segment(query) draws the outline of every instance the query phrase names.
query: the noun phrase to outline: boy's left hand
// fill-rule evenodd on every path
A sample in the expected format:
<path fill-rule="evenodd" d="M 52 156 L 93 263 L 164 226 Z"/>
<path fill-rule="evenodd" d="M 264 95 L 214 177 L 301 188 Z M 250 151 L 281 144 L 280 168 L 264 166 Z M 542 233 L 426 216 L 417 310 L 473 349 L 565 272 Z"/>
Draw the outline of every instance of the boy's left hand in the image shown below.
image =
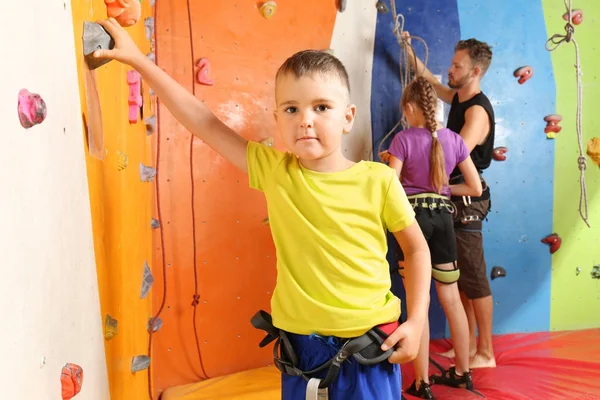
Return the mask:
<path fill-rule="evenodd" d="M 413 361 L 416 357 L 419 350 L 420 339 L 422 332 L 422 328 L 420 329 L 415 321 L 411 321 L 410 318 L 402 324 L 386 339 L 381 347 L 383 351 L 395 347 L 394 351 L 388 360 L 392 363 L 403 364 Z"/>

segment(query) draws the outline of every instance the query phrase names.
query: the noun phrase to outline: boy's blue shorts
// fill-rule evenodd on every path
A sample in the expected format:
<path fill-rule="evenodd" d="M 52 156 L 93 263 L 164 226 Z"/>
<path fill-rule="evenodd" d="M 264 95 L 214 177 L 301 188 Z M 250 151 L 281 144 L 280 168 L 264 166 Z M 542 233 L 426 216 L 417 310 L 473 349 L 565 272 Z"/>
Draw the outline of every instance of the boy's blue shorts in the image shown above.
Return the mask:
<path fill-rule="evenodd" d="M 329 387 L 329 400 L 399 400 L 401 396 L 401 373 L 399 364 L 392 364 L 386 361 L 372 366 L 367 366 L 360 364 L 352 357 L 343 363 L 338 376 Z M 338 352 L 343 342 L 339 338 L 314 335 L 305 336 L 288 333 L 289 338 L 299 360 L 299 369 L 306 371 L 317 367 L 329 360 Z M 282 400 L 305 400 L 307 381 L 303 378 L 282 374 Z M 323 379 L 327 372 L 326 368 L 317 378 Z"/>

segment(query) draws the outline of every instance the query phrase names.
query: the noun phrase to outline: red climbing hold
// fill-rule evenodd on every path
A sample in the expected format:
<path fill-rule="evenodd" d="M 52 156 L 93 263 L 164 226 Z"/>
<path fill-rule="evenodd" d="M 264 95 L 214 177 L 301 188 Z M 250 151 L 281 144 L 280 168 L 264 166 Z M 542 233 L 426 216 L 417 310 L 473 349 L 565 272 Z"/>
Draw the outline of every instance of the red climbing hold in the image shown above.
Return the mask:
<path fill-rule="evenodd" d="M 541 240 L 542 243 L 549 244 L 550 246 L 550 254 L 554 254 L 560 248 L 562 241 L 562 239 L 556 233 L 552 233 Z"/>
<path fill-rule="evenodd" d="M 494 160 L 498 161 L 502 161 L 506 160 L 506 158 L 505 153 L 509 151 L 508 150 L 507 147 L 502 146 L 500 147 L 494 148 L 493 152 L 493 156 Z"/>
<path fill-rule="evenodd" d="M 199 84 L 208 85 L 214 85 L 214 80 L 209 77 L 211 71 L 209 59 L 205 58 L 201 58 L 197 61 L 196 65 L 199 69 L 196 75 L 196 79 Z"/>
<path fill-rule="evenodd" d="M 18 114 L 21 125 L 27 129 L 41 123 L 45 120 L 47 113 L 47 109 L 46 104 L 39 94 L 35 93 L 31 93 L 26 89 L 21 89 L 18 98 Z"/>
<path fill-rule="evenodd" d="M 515 70 L 513 74 L 515 77 L 519 78 L 518 83 L 521 84 L 525 83 L 528 80 L 533 76 L 533 68 L 530 66 L 524 66 Z"/>
<path fill-rule="evenodd" d="M 127 74 L 127 82 L 129 86 L 129 98 L 128 96 L 129 112 L 128 117 L 130 123 L 137 123 L 138 121 L 140 107 L 144 104 L 143 103 L 141 92 L 141 76 L 138 72 L 134 70 L 130 70 Z"/>
<path fill-rule="evenodd" d="M 547 138 L 554 138 L 556 133 L 559 133 L 562 129 L 562 128 L 559 124 L 562 119 L 562 116 L 556 114 L 552 114 L 545 117 L 544 119 L 547 123 L 547 125 L 544 130 L 547 136 Z"/>
<path fill-rule="evenodd" d="M 582 10 L 578 9 L 574 9 L 576 10 L 572 10 L 571 14 L 572 18 L 571 22 L 575 25 L 578 25 L 582 23 L 583 19 L 583 14 Z M 567 11 L 563 16 L 562 16 L 565 21 L 568 21 L 569 15 Z"/>
<path fill-rule="evenodd" d="M 82 386 L 83 380 L 83 371 L 81 367 L 75 364 L 67 363 L 63 368 L 61 374 L 62 398 L 64 400 L 69 400 L 76 396 L 80 391 Z"/>

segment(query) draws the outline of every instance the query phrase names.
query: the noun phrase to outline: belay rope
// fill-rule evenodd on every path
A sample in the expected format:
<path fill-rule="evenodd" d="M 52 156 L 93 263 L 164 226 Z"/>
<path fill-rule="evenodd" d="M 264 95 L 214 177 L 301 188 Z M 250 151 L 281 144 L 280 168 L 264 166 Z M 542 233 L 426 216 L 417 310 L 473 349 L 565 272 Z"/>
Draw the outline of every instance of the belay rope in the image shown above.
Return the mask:
<path fill-rule="evenodd" d="M 410 82 L 417 76 L 419 72 L 416 68 L 416 55 L 413 48 L 413 54 L 415 62 L 415 68 L 416 72 L 413 74 L 409 57 L 409 47 L 413 47 L 401 36 L 404 30 L 404 17 L 402 14 L 398 14 L 396 10 L 395 0 L 391 0 L 391 7 L 394 23 L 393 32 L 400 46 L 400 55 L 399 62 L 401 87 L 403 91 Z M 384 142 L 393 134 L 401 124 L 405 130 L 409 127 L 404 117 L 402 117 L 398 122 L 380 141 L 378 148 L 377 154 L 381 153 Z M 410 36 L 411 39 L 415 39 L 421 41 L 425 47 L 425 58 L 423 62 L 424 66 L 427 66 L 428 60 L 428 48 L 426 43 L 422 38 L 415 36 Z"/>
<path fill-rule="evenodd" d="M 568 20 L 565 26 L 566 34 L 555 34 L 546 41 L 546 50 L 553 51 L 565 43 L 573 43 L 575 49 L 576 61 L 575 65 L 577 82 L 577 101 L 576 124 L 577 135 L 579 150 L 579 156 L 577 160 L 580 173 L 580 189 L 579 212 L 581 217 L 587 226 L 590 227 L 588 220 L 588 214 L 587 191 L 585 180 L 585 171 L 587 167 L 586 157 L 583 152 L 582 137 L 582 90 L 580 57 L 578 45 L 574 37 L 575 29 L 572 23 L 572 0 L 563 0 L 568 12 Z"/>

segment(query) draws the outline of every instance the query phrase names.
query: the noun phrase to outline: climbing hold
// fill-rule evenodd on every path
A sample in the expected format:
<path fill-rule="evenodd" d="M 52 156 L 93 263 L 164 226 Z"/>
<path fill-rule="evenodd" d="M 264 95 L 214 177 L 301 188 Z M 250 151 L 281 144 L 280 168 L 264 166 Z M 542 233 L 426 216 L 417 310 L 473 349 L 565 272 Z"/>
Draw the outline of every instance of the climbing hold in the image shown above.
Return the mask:
<path fill-rule="evenodd" d="M 149 357 L 145 355 L 139 355 L 141 356 L 137 356 L 133 357 L 131 369 L 132 373 L 147 369 L 149 367 L 150 363 L 150 357 Z"/>
<path fill-rule="evenodd" d="M 128 158 L 127 154 L 122 153 L 119 151 L 117 151 L 117 167 L 118 171 L 121 171 L 125 169 L 128 165 Z"/>
<path fill-rule="evenodd" d="M 571 15 L 572 19 L 571 21 L 573 25 L 578 25 L 582 23 L 583 19 L 583 14 L 582 10 L 578 9 L 576 9 L 571 11 Z M 569 17 L 569 13 L 567 12 L 562 16 L 565 21 L 568 21 Z"/>
<path fill-rule="evenodd" d="M 109 340 L 113 338 L 117 335 L 118 331 L 118 321 L 107 314 L 105 318 L 104 327 L 104 336 L 106 340 Z"/>
<path fill-rule="evenodd" d="M 593 138 L 589 140 L 587 144 L 587 154 L 597 166 L 600 166 L 600 138 L 596 137 Z"/>
<path fill-rule="evenodd" d="M 144 120 L 146 126 L 146 130 L 147 136 L 148 136 L 152 135 L 155 131 L 156 127 L 156 117 L 157 116 L 153 115 Z"/>
<path fill-rule="evenodd" d="M 64 400 L 69 400 L 76 396 L 80 391 L 82 386 L 83 380 L 83 371 L 81 367 L 75 364 L 71 363 L 67 363 L 62 369 L 61 376 L 62 398 Z"/>
<path fill-rule="evenodd" d="M 147 262 L 145 262 L 144 267 L 143 278 L 140 298 L 142 299 L 146 298 L 147 295 L 154 281 L 154 279 L 151 271 Z"/>
<path fill-rule="evenodd" d="M 154 32 L 154 26 L 155 26 L 153 17 L 148 17 L 144 20 L 144 24 L 146 36 L 147 40 L 151 40 L 153 36 Z"/>
<path fill-rule="evenodd" d="M 591 275 L 593 279 L 600 279 L 600 265 L 594 265 L 591 272 Z"/>
<path fill-rule="evenodd" d="M 156 175 L 156 171 L 153 167 L 146 166 L 141 163 L 140 164 L 140 171 L 141 181 L 144 182 L 151 182 Z"/>
<path fill-rule="evenodd" d="M 42 123 L 45 119 L 47 114 L 47 109 L 46 104 L 39 94 L 35 93 L 31 93 L 26 89 L 20 89 L 18 97 L 18 107 L 17 105 L 19 119 L 22 126 L 27 129 Z"/>
<path fill-rule="evenodd" d="M 561 246 L 562 240 L 556 233 L 552 233 L 541 240 L 541 242 L 550 245 L 550 254 L 554 254 L 555 252 L 559 250 L 560 246 Z"/>
<path fill-rule="evenodd" d="M 323 51 L 331 55 L 334 55 L 334 50 L 331 48 L 330 48 L 323 50 Z"/>
<path fill-rule="evenodd" d="M 533 76 L 533 68 L 530 66 L 524 66 L 515 70 L 513 74 L 515 77 L 519 78 L 518 83 L 521 84 L 525 83 L 528 80 Z"/>
<path fill-rule="evenodd" d="M 389 10 L 385 2 L 381 1 L 377 1 L 376 6 L 377 11 L 382 14 L 385 14 L 389 12 Z"/>
<path fill-rule="evenodd" d="M 147 329 L 149 333 L 152 329 L 152 332 L 157 332 L 162 327 L 163 323 L 162 319 L 159 317 L 151 317 L 148 322 L 148 324 Z M 156 320 L 156 322 L 153 323 L 154 320 Z"/>
<path fill-rule="evenodd" d="M 268 216 L 264 218 L 262 222 L 263 225 L 269 225 L 270 221 L 269 223 L 269 218 Z"/>
<path fill-rule="evenodd" d="M 494 266 L 491 271 L 491 279 L 493 280 L 499 277 L 504 277 L 506 276 L 506 272 L 504 268 L 499 266 Z"/>
<path fill-rule="evenodd" d="M 107 16 L 110 18 L 114 18 L 122 27 L 129 27 L 135 25 L 141 17 L 141 4 L 140 0 L 104 0 L 107 10 Z"/>
<path fill-rule="evenodd" d="M 83 38 L 82 36 L 83 46 L 83 54 L 90 70 L 93 70 L 111 61 L 111 59 L 105 58 L 101 59 L 93 57 L 93 53 L 97 50 L 102 50 L 113 49 L 115 44 L 113 39 L 102 26 L 94 22 L 84 21 Z"/>
<path fill-rule="evenodd" d="M 260 6 L 259 10 L 263 17 L 267 19 L 271 18 L 275 13 L 276 9 L 277 6 L 275 1 L 267 1 Z"/>
<path fill-rule="evenodd" d="M 135 70 L 131 70 L 127 72 L 127 82 L 129 86 L 129 98 L 128 96 L 129 111 L 128 115 L 129 123 L 137 123 L 140 111 L 141 106 L 143 105 L 143 101 L 141 91 L 141 75 Z"/>
<path fill-rule="evenodd" d="M 153 62 L 157 61 L 156 60 L 155 55 L 155 53 L 151 51 L 147 54 L 147 58 L 151 60 Z"/>
<path fill-rule="evenodd" d="M 154 229 L 160 228 L 160 222 L 156 219 L 152 218 L 151 223 L 151 228 Z"/>
<path fill-rule="evenodd" d="M 562 116 L 557 114 L 553 114 L 545 116 L 544 120 L 548 123 L 544 130 L 546 134 L 547 138 L 551 139 L 555 137 L 555 134 L 561 132 L 562 128 L 559 124 L 562 119 Z"/>
<path fill-rule="evenodd" d="M 577 267 L 576 270 L 576 274 L 577 276 L 580 275 L 582 269 L 580 268 L 582 267 Z"/>
<path fill-rule="evenodd" d="M 156 6 L 155 5 L 156 0 L 150 0 L 150 6 L 152 7 Z"/>
<path fill-rule="evenodd" d="M 338 2 L 338 8 L 339 12 L 343 13 L 345 11 L 347 4 L 347 0 L 337 0 Z"/>
<path fill-rule="evenodd" d="M 214 85 L 214 80 L 209 77 L 211 69 L 209 60 L 206 58 L 201 58 L 197 61 L 196 65 L 199 69 L 196 74 L 196 79 L 199 84 L 208 85 Z"/>
<path fill-rule="evenodd" d="M 505 153 L 509 151 L 508 150 L 507 147 L 501 146 L 502 147 L 497 147 L 493 149 L 493 156 L 494 160 L 498 161 L 502 161 L 506 160 L 506 158 Z"/>

